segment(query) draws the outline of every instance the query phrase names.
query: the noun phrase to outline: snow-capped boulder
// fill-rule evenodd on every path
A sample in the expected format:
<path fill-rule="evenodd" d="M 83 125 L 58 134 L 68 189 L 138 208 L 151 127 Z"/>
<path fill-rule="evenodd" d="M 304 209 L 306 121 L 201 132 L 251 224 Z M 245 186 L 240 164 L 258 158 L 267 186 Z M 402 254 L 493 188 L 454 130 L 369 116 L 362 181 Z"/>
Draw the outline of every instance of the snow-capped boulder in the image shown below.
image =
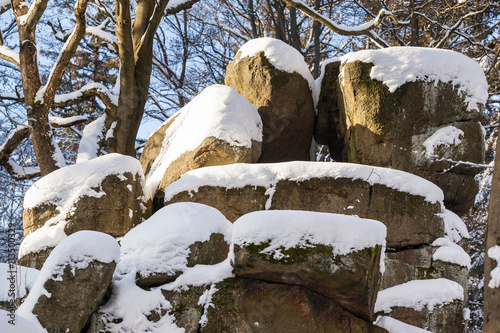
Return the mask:
<path fill-rule="evenodd" d="M 231 87 L 220 85 L 213 85 L 204 90 L 188 104 L 180 110 L 178 114 L 165 122 L 148 140 L 141 157 L 141 161 L 146 177 L 146 184 L 150 198 L 155 196 L 162 197 L 162 192 L 164 188 L 177 179 L 187 171 L 207 166 L 220 165 L 235 163 L 251 163 L 256 162 L 260 155 L 262 142 L 262 122 L 255 106 Z"/>
<path fill-rule="evenodd" d="M 438 187 L 430 182 L 409 173 L 391 169 L 344 163 L 314 162 L 288 162 L 272 164 L 238 164 L 205 168 L 191 171 L 165 189 L 165 205 L 176 202 L 198 202 L 217 208 L 232 222 L 244 214 L 259 210 L 300 210 L 355 215 L 364 218 L 380 221 L 387 226 L 387 246 L 391 248 L 402 248 L 413 245 L 430 244 L 436 239 L 444 236 L 444 223 L 442 218 L 435 214 L 440 214 L 442 210 L 443 193 Z"/>
<path fill-rule="evenodd" d="M 136 284 L 142 287 L 158 286 L 173 281 L 188 268 L 198 264 L 209 265 L 220 263 L 227 258 L 231 241 L 232 224 L 217 210 L 205 205 L 194 203 L 177 203 L 163 208 L 158 211 L 150 218 L 126 234 L 121 241 L 121 251 L 120 262 L 117 267 L 117 274 L 123 275 L 136 271 Z"/>
<path fill-rule="evenodd" d="M 283 284 L 298 285 L 333 300 L 351 313 L 371 322 L 380 277 L 383 267 L 382 249 L 385 245 L 386 228 L 381 222 L 363 219 L 354 216 L 300 211 L 260 211 L 245 215 L 234 223 L 233 237 L 234 247 L 234 272 L 237 277 L 253 279 Z"/>
<path fill-rule="evenodd" d="M 88 318 L 97 308 L 101 302 L 111 281 L 115 267 L 119 257 L 120 249 L 118 244 L 114 238 L 103 233 L 92 231 L 79 231 L 67 237 L 59 243 L 49 256 L 29 294 L 25 301 L 18 310 L 19 314 L 25 318 L 39 324 L 49 332 L 81 332 Z"/>
<path fill-rule="evenodd" d="M 461 215 L 472 206 L 477 189 L 472 177 L 481 169 L 462 164 L 458 167 L 449 160 L 482 163 L 484 156 L 484 141 L 481 127 L 478 123 L 487 97 L 488 86 L 481 67 L 473 60 L 461 54 L 448 50 L 405 47 L 394 47 L 380 50 L 367 50 L 349 54 L 341 58 L 338 84 L 340 88 L 340 134 L 343 139 L 343 161 L 390 167 L 418 174 L 438 184 L 445 192 L 445 206 Z"/>
<path fill-rule="evenodd" d="M 309 153 L 314 126 L 314 104 L 312 94 L 314 82 L 302 55 L 294 48 L 279 40 L 270 38 L 259 38 L 251 40 L 242 46 L 238 52 L 235 59 L 228 65 L 226 75 L 225 84 L 234 88 L 257 107 L 263 123 L 263 133 L 262 154 L 258 162 L 276 162 L 298 160 L 310 160 Z"/>
<path fill-rule="evenodd" d="M 389 288 L 379 292 L 375 307 L 375 316 L 388 316 L 410 325 L 427 329 L 431 332 L 437 333 L 456 332 L 466 332 L 466 323 L 463 313 L 464 290 L 458 283 L 445 279 L 436 279 L 416 280 Z"/>
<path fill-rule="evenodd" d="M 103 232 L 116 237 L 122 236 L 132 228 L 142 222 L 149 213 L 148 204 L 145 195 L 145 181 L 140 162 L 134 158 L 118 154 L 110 154 L 56 170 L 37 181 L 27 192 L 24 199 L 23 223 L 25 238 L 20 246 L 19 261 L 24 265 L 40 269 L 51 250 L 66 236 L 81 230 L 93 230 Z"/>

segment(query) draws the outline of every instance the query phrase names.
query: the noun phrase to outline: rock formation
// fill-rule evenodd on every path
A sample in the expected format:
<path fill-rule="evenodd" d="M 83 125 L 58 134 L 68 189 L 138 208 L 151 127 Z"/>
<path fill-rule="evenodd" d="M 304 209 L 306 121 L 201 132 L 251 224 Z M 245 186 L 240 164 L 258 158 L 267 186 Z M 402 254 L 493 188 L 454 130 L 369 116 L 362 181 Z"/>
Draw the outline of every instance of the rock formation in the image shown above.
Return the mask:
<path fill-rule="evenodd" d="M 313 79 L 302 56 L 297 50 L 281 41 L 269 38 L 252 39 L 240 49 L 235 58 L 227 67 L 225 84 L 234 88 L 257 107 L 263 123 L 263 131 L 262 154 L 259 161 L 264 163 L 300 160 L 309 160 L 311 141 L 314 125 L 314 106 L 312 94 L 313 84 Z"/>

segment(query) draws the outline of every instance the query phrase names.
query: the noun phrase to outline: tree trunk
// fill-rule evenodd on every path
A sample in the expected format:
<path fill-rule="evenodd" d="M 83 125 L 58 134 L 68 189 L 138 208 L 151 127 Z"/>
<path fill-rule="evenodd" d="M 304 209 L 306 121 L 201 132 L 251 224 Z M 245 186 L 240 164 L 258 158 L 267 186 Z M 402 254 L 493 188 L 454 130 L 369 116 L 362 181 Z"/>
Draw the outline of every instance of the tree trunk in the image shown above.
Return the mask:
<path fill-rule="evenodd" d="M 410 46 L 419 46 L 419 32 L 418 17 L 414 14 L 415 8 L 415 0 L 411 0 L 410 3 L 411 12 L 410 25 L 411 32 L 410 39 Z"/>
<path fill-rule="evenodd" d="M 490 288 L 488 285 L 491 279 L 491 272 L 499 263 L 488 256 L 488 250 L 496 245 L 500 247 L 500 153 L 497 141 L 497 150 L 495 158 L 495 168 L 493 174 L 492 185 L 489 205 L 485 256 L 484 275 L 485 282 L 484 285 L 484 322 L 483 333 L 496 333 L 500 332 L 500 287 L 494 288 Z"/>
<path fill-rule="evenodd" d="M 314 54 L 314 61 L 313 76 L 315 79 L 319 77 L 320 65 L 320 41 L 321 27 L 321 23 L 316 20 L 315 20 L 313 24 L 313 30 Z M 315 5 L 315 11 L 319 11 L 321 4 L 321 0 L 316 0 Z"/>

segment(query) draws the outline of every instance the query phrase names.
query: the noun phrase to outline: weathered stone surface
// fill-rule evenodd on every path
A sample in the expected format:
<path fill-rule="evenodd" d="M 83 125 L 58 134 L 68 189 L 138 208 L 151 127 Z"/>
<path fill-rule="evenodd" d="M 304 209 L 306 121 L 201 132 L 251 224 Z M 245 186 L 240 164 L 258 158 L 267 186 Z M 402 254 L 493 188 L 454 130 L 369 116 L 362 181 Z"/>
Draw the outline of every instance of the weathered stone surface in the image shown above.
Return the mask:
<path fill-rule="evenodd" d="M 185 329 L 186 333 L 195 333 L 199 332 L 201 318 L 204 312 L 204 304 L 200 302 L 200 297 L 207 291 L 207 287 L 197 287 L 191 286 L 189 290 L 173 291 L 162 290 L 162 292 L 165 297 L 171 304 L 172 308 L 170 312 L 175 318 L 175 324 L 179 327 Z"/>
<path fill-rule="evenodd" d="M 263 134 L 262 153 L 258 162 L 276 162 L 296 160 L 309 160 L 309 151 L 314 128 L 314 105 L 311 90 L 307 81 L 299 73 L 289 73 L 275 68 L 268 60 L 263 52 L 259 52 L 254 56 L 240 59 L 240 52 L 227 68 L 225 84 L 234 88 L 257 107 L 263 123 Z"/>
<path fill-rule="evenodd" d="M 231 278 L 216 285 L 218 292 L 213 295 L 212 299 L 213 307 L 209 307 L 206 313 L 208 320 L 206 325 L 199 331 L 204 333 L 229 332 L 320 332 L 372 332 L 373 328 L 372 323 L 359 318 L 346 311 L 332 300 L 298 286 L 269 283 L 247 279 Z"/>
<path fill-rule="evenodd" d="M 464 304 L 459 301 L 455 301 L 455 302 L 435 307 L 432 312 L 425 308 L 419 311 L 411 308 L 401 307 L 393 307 L 391 313 L 386 315 L 411 325 L 418 327 L 427 329 L 429 332 L 440 333 L 467 333 L 467 325 L 463 318 L 463 314 Z"/>
<path fill-rule="evenodd" d="M 218 139 L 214 137 L 207 137 L 196 149 L 186 152 L 170 164 L 165 173 L 159 185 L 160 191 L 181 177 L 185 173 L 190 170 L 197 169 L 202 167 L 231 164 L 236 163 L 255 163 L 261 154 L 261 143 L 252 139 L 252 147 L 248 148 L 243 146 L 234 146 L 223 140 Z M 156 195 L 161 198 L 161 192 Z"/>
<path fill-rule="evenodd" d="M 285 257 L 281 259 L 274 259 L 271 255 L 259 253 L 270 244 L 250 244 L 242 247 L 235 245 L 234 271 L 237 277 L 259 280 L 290 285 L 299 285 L 318 294 L 332 299 L 341 306 L 355 315 L 368 321 L 373 320 L 372 316 L 376 295 L 378 291 L 380 256 L 381 247 L 369 248 L 340 256 L 332 256 L 332 246 L 318 245 L 313 245 L 307 248 L 294 248 L 280 251 Z"/>
<path fill-rule="evenodd" d="M 193 180 L 196 184 L 194 188 L 190 188 L 188 183 L 182 186 L 182 190 L 176 191 L 173 183 L 166 201 L 166 205 L 177 202 L 186 201 L 201 203 L 218 208 L 230 221 L 234 221 L 241 216 L 252 211 L 268 209 L 275 210 L 301 210 L 352 215 L 382 221 L 387 227 L 387 246 L 391 248 L 404 248 L 408 246 L 427 244 L 444 235 L 444 224 L 442 218 L 436 215 L 441 212 L 441 204 L 428 202 L 424 197 L 397 190 L 367 179 L 358 179 L 328 176 L 322 177 L 302 176 L 300 181 L 284 179 L 280 176 L 263 186 L 261 175 L 257 174 L 254 179 L 249 166 L 238 166 L 238 173 L 233 174 L 236 179 L 241 174 L 248 175 L 248 185 L 241 188 L 203 185 L 205 175 L 200 171 L 199 176 L 191 173 L 185 182 Z M 258 164 L 260 168 L 278 173 L 283 164 L 276 164 L 276 170 L 272 169 L 273 164 L 263 165 Z M 224 174 L 231 179 L 233 171 L 224 166 Z M 294 162 L 305 163 L 312 168 L 319 166 L 319 162 Z M 322 165 L 327 169 L 336 167 L 336 163 L 329 163 Z M 377 169 L 368 177 L 378 180 Z"/>
<path fill-rule="evenodd" d="M 450 167 L 450 162 L 434 162 L 421 145 L 423 141 L 434 133 L 436 129 L 452 125 L 464 132 L 461 143 L 455 146 L 441 146 L 433 153 L 440 158 L 469 161 L 473 163 L 481 163 L 484 158 L 484 147 L 482 133 L 478 121 L 481 115 L 481 106 L 469 112 L 465 93 L 459 93 L 458 88 L 450 83 L 417 81 L 405 83 L 392 93 L 382 82 L 369 78 L 373 64 L 356 61 L 343 63 L 340 70 L 343 74 L 341 89 L 340 133 L 344 140 L 343 157 L 345 161 L 373 165 L 390 167 L 418 174 L 438 184 L 445 192 L 445 202 L 448 208 L 460 214 L 468 210 L 472 204 L 471 200 L 477 192 L 474 187 L 460 193 L 449 190 L 468 182 L 480 170 L 463 165 L 448 171 L 443 178 L 442 172 Z M 469 192 L 467 196 L 462 193 Z"/>
<path fill-rule="evenodd" d="M 439 260 L 433 260 L 433 255 L 437 248 L 432 246 L 427 245 L 419 247 L 395 252 L 389 251 L 385 253 L 385 271 L 382 277 L 380 289 L 385 289 L 413 280 L 445 278 L 457 282 L 463 287 L 465 292 L 464 297 L 467 297 L 468 273 L 468 268 L 460 265 Z"/>
<path fill-rule="evenodd" d="M 330 156 L 336 161 L 342 161 L 343 138 L 340 134 L 340 112 L 339 99 L 338 95 L 340 91 L 339 81 L 340 67 L 341 61 L 334 61 L 324 66 L 323 77 L 321 83 L 320 94 L 317 107 L 317 113 L 314 134 L 314 138 L 317 143 L 329 146 Z"/>
<path fill-rule="evenodd" d="M 375 317 L 382 316 L 388 316 L 414 326 L 425 328 L 432 332 L 444 333 L 445 332 L 464 332 L 467 326 L 463 316 L 463 309 L 467 306 L 464 302 L 463 288 L 455 282 L 443 278 L 435 279 L 415 280 L 380 291 L 378 295 L 375 307 Z"/>
<path fill-rule="evenodd" d="M 110 284 L 119 254 L 119 245 L 111 236 L 93 231 L 82 231 L 66 237 L 52 252 L 42 270 L 40 275 L 23 305 L 18 310 L 20 314 L 25 316 L 29 314 L 35 315 L 42 326 L 50 333 L 75 332 L 80 333 L 91 314 L 95 311 L 102 301 L 107 289 Z"/>
<path fill-rule="evenodd" d="M 158 156 L 160 154 L 165 136 L 167 130 L 174 121 L 179 115 L 177 112 L 175 115 L 171 117 L 165 122 L 154 132 L 150 136 L 146 142 L 143 150 L 140 157 L 140 161 L 144 174 L 148 175 L 155 160 Z"/>
<path fill-rule="evenodd" d="M 49 247 L 45 249 L 40 251 L 35 252 L 31 252 L 24 255 L 20 255 L 18 259 L 18 264 L 23 266 L 32 268 L 40 270 L 42 269 L 43 265 L 54 248 L 55 247 Z"/>

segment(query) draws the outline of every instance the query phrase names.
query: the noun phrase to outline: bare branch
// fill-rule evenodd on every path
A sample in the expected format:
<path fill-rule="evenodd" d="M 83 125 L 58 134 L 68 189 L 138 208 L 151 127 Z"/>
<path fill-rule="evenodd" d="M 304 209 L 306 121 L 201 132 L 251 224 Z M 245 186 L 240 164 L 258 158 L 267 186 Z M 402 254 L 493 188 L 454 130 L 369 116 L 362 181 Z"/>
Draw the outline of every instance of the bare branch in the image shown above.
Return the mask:
<path fill-rule="evenodd" d="M 113 46 L 113 47 L 117 52 L 118 50 L 118 41 L 116 36 L 110 33 L 105 31 L 99 26 L 95 27 L 88 26 L 87 25 L 85 34 L 93 36 L 102 40 Z"/>
<path fill-rule="evenodd" d="M 36 95 L 36 99 L 50 104 L 54 101 L 54 97 L 61 82 L 65 70 L 68 65 L 85 33 L 86 28 L 85 17 L 87 5 L 89 0 L 79 0 L 75 6 L 74 10 L 76 21 L 76 25 L 73 31 L 63 47 L 61 52 L 53 67 L 48 79 L 46 85 L 41 88 Z"/>
<path fill-rule="evenodd" d="M 389 47 L 390 45 L 372 30 L 379 25 L 385 17 L 390 17 L 397 25 L 403 25 L 407 22 L 399 22 L 391 12 L 382 9 L 374 19 L 355 27 L 346 26 L 339 24 L 324 16 L 304 3 L 300 0 L 282 0 L 288 5 L 301 10 L 303 13 L 326 26 L 334 32 L 341 35 L 348 36 L 367 36 L 373 40 L 377 44 L 382 47 Z"/>

